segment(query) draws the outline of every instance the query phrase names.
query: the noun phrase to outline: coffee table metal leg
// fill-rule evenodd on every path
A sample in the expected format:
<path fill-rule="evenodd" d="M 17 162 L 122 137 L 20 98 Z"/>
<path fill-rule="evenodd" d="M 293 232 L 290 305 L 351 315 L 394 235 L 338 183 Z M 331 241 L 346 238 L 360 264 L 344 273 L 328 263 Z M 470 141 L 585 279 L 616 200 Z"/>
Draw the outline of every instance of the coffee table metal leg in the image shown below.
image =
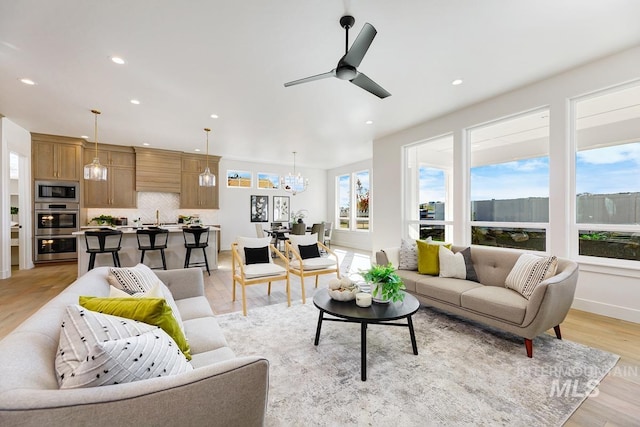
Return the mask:
<path fill-rule="evenodd" d="M 367 322 L 361 322 L 361 380 L 366 382 L 366 375 L 367 371 L 366 362 L 366 338 Z"/>
<path fill-rule="evenodd" d="M 418 355 L 418 351 L 415 336 L 412 320 L 412 316 L 410 314 L 407 318 L 409 328 L 410 332 L 411 341 L 414 355 Z"/>
<path fill-rule="evenodd" d="M 314 344 L 315 345 L 317 346 L 319 343 L 319 341 L 321 329 L 323 318 L 323 312 L 321 309 L 319 312 L 319 316 L 318 320 L 317 327 Z"/>

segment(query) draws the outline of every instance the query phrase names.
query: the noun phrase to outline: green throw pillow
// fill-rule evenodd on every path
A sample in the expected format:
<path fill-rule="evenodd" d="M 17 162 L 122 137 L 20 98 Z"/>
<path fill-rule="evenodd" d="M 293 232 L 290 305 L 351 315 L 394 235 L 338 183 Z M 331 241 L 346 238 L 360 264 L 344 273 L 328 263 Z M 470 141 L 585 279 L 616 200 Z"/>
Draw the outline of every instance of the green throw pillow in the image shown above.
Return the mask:
<path fill-rule="evenodd" d="M 120 298 L 105 298 L 86 296 L 79 296 L 79 304 L 89 310 L 111 315 L 127 318 L 160 327 L 174 340 L 187 359 L 191 360 L 190 350 L 189 345 L 179 325 L 174 316 L 170 307 L 164 298 L 142 298 L 138 297 Z"/>
<path fill-rule="evenodd" d="M 439 247 L 443 246 L 451 250 L 451 244 L 440 244 L 428 243 L 417 239 L 418 259 L 418 272 L 421 274 L 425 274 L 437 276 L 439 275 Z"/>

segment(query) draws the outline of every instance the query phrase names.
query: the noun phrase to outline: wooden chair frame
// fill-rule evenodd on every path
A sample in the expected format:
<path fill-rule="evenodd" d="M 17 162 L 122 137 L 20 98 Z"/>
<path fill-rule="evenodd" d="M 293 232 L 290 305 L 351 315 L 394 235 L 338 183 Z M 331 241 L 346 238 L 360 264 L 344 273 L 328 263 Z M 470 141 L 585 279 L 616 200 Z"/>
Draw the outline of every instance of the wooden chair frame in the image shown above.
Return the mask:
<path fill-rule="evenodd" d="M 290 283 L 289 266 L 289 261 L 273 244 L 269 244 L 270 252 L 278 257 L 284 262 L 285 273 L 278 275 L 270 275 L 246 279 L 245 274 L 245 266 L 238 250 L 238 242 L 232 243 L 232 270 L 233 278 L 232 301 L 236 302 L 236 282 L 240 283 L 242 287 L 242 299 L 243 315 L 247 317 L 246 296 L 245 287 L 252 285 L 264 283 L 268 283 L 268 296 L 271 292 L 271 282 L 282 280 L 286 280 L 287 305 L 291 305 Z M 304 298 L 304 288 L 303 290 L 303 300 Z"/>
<path fill-rule="evenodd" d="M 309 270 L 304 270 L 303 261 L 298 252 L 294 250 L 290 242 L 285 241 L 286 249 L 285 256 L 288 258 L 297 260 L 299 267 L 292 266 L 289 262 L 289 272 L 300 277 L 302 292 L 302 300 L 304 304 L 306 299 L 305 292 L 304 277 L 315 276 L 315 287 L 318 288 L 318 279 L 319 275 L 326 274 L 336 273 L 338 279 L 340 279 L 339 259 L 333 251 L 321 242 L 317 242 L 320 248 L 324 250 L 329 256 L 333 256 L 336 262 L 335 267 Z"/>

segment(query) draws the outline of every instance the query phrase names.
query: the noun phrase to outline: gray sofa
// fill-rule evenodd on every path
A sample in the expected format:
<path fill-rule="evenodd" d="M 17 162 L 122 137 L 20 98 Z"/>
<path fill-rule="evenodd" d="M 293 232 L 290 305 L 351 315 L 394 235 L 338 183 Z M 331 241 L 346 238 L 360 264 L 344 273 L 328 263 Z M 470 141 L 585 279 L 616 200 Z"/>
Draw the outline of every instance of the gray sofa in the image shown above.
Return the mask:
<path fill-rule="evenodd" d="M 191 348 L 193 370 L 182 374 L 102 387 L 74 389 L 59 389 L 54 368 L 54 363 L 59 340 L 61 319 L 67 305 L 77 304 L 79 295 L 109 296 L 108 267 L 100 267 L 82 276 L 7 336 L 0 343 L 0 426 L 66 426 L 81 425 L 104 426 L 138 425 L 151 426 L 181 425 L 258 426 L 263 425 L 267 402 L 269 364 L 266 359 L 258 357 L 236 357 L 229 347 L 205 296 L 202 272 L 196 268 L 157 272 L 158 276 L 171 290 L 184 324 L 185 332 Z"/>
<path fill-rule="evenodd" d="M 533 357 L 533 338 L 553 327 L 557 337 L 561 339 L 560 325 L 564 320 L 573 301 L 578 275 L 578 264 L 570 260 L 558 258 L 556 275 L 541 282 L 528 300 L 519 293 L 505 287 L 505 280 L 522 252 L 517 250 L 480 246 L 471 246 L 471 259 L 480 283 L 468 280 L 424 275 L 412 270 L 397 270 L 398 274 L 403 280 L 408 292 L 414 295 L 424 304 L 492 326 L 523 337 L 528 357 Z M 376 263 L 385 265 L 390 262 L 397 268 L 399 264 L 399 247 L 382 249 L 376 253 Z M 461 246 L 453 246 L 452 251 L 457 252 L 466 248 Z"/>

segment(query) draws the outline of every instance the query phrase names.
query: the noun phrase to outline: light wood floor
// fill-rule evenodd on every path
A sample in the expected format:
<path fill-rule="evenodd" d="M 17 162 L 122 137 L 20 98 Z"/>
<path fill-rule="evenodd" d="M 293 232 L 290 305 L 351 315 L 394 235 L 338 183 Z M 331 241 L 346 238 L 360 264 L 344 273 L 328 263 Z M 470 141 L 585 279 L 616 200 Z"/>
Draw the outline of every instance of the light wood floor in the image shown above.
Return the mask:
<path fill-rule="evenodd" d="M 640 426 L 640 325 L 572 309 L 562 325 L 563 338 L 621 355 L 619 362 L 599 386 L 599 394 L 588 398 L 567 422 L 565 426 Z M 13 271 L 10 279 L 0 280 L 0 339 L 6 335 L 50 299 L 76 279 L 77 267 L 75 263 L 38 266 L 34 270 Z M 242 310 L 239 289 L 236 302 L 231 301 L 232 290 L 230 264 L 230 252 L 222 251 L 219 258 L 219 269 L 209 276 L 204 274 L 206 294 L 215 312 L 221 314 Z M 266 285 L 255 285 L 247 288 L 247 302 L 249 314 L 253 308 L 287 301 L 283 283 L 274 283 L 270 297 L 266 292 Z M 341 260 L 341 270 L 356 272 L 368 263 L 368 254 L 352 252 L 344 248 L 335 248 Z M 291 284 L 292 301 L 301 299 L 300 280 L 292 275 Z M 305 285 L 307 298 L 312 298 L 314 290 L 313 278 L 306 278 Z M 321 276 L 320 285 L 325 285 L 331 276 Z"/>

